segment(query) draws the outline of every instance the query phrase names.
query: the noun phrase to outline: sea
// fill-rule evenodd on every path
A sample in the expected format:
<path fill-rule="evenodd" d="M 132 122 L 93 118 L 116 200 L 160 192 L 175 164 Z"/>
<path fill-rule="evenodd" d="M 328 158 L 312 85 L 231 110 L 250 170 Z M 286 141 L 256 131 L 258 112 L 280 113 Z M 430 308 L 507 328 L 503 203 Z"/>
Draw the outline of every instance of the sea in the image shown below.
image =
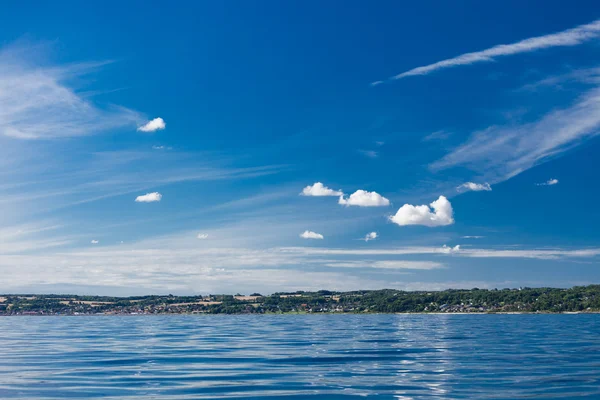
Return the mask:
<path fill-rule="evenodd" d="M 384 399 L 600 399 L 600 314 L 549 315 L 381 315 L 328 314 L 323 315 L 232 315 L 24 316 L 0 317 L 0 399 Z"/>

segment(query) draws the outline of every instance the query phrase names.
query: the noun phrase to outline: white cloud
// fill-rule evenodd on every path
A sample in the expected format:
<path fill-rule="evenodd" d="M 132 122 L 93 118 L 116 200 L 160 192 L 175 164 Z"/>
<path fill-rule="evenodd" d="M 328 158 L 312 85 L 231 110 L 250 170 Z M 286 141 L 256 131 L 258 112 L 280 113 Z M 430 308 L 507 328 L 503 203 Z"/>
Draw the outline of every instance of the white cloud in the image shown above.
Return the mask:
<path fill-rule="evenodd" d="M 138 202 L 157 202 L 161 201 L 163 195 L 158 192 L 153 192 L 151 193 L 147 193 L 147 194 L 136 197 L 135 201 Z"/>
<path fill-rule="evenodd" d="M 197 239 L 199 239 L 203 240 L 208 238 L 209 236 L 209 235 L 204 233 L 200 233 L 197 235 Z"/>
<path fill-rule="evenodd" d="M 464 249 L 450 254 L 442 246 L 416 247 L 337 249 L 316 247 L 274 248 L 221 247 L 199 248 L 187 232 L 184 237 L 190 238 L 189 247 L 183 244 L 181 236 L 170 238 L 162 237 L 150 242 L 120 244 L 112 246 L 93 246 L 78 250 L 57 250 L 34 254 L 10 254 L 16 250 L 4 251 L 4 241 L 0 239 L 0 275 L 12 277 L 0 281 L 0 292 L 71 292 L 75 288 L 80 293 L 91 293 L 125 295 L 161 293 L 230 293 L 250 291 L 316 290 L 324 288 L 335 290 L 380 289 L 384 287 L 417 289 L 418 282 L 390 280 L 392 273 L 413 272 L 444 267 L 441 263 L 447 257 L 498 258 L 519 258 L 578 262 L 583 259 L 596 262 L 600 256 L 600 248 L 574 249 Z M 356 269 L 337 274 L 314 270 L 321 267 L 344 267 Z M 456 288 L 458 284 L 450 279 L 440 284 L 446 288 Z M 413 255 L 420 259 L 401 260 L 396 256 Z M 483 287 L 480 283 L 466 287 Z M 542 281 L 539 286 L 547 285 L 549 281 Z M 485 261 L 475 265 L 486 266 Z M 17 269 L 19 274 L 9 274 Z M 433 256 L 428 261 L 426 255 Z"/>
<path fill-rule="evenodd" d="M 442 249 L 443 252 L 448 254 L 452 253 L 456 253 L 460 251 L 460 245 L 455 245 L 454 247 L 450 247 L 446 245 L 444 245 L 443 244 Z"/>
<path fill-rule="evenodd" d="M 471 236 L 467 235 L 469 236 L 463 236 L 460 238 L 467 239 L 480 239 L 485 237 L 485 236 L 469 235 Z"/>
<path fill-rule="evenodd" d="M 322 234 L 316 233 L 312 231 L 307 230 L 300 234 L 301 239 L 302 238 L 307 239 L 324 239 L 324 237 Z"/>
<path fill-rule="evenodd" d="M 444 196 L 440 196 L 437 200 L 431 203 L 430 206 L 424 205 L 415 206 L 408 204 L 404 204 L 390 220 L 395 223 L 401 226 L 412 225 L 425 225 L 423 226 L 433 227 L 449 225 L 454 223 L 453 214 L 453 210 L 450 202 Z"/>
<path fill-rule="evenodd" d="M 378 238 L 378 233 L 376 232 L 371 232 L 366 235 L 365 235 L 364 239 L 365 241 L 374 240 Z"/>
<path fill-rule="evenodd" d="M 484 183 L 480 184 L 471 182 L 467 182 L 462 184 L 457 187 L 457 191 L 491 191 L 492 189 L 489 183 Z"/>
<path fill-rule="evenodd" d="M 428 261 L 417 261 L 395 260 L 385 260 L 381 261 L 343 261 L 326 263 L 324 266 L 336 268 L 365 268 L 388 269 L 398 269 L 421 270 L 428 270 L 442 268 L 444 265 L 438 262 Z"/>
<path fill-rule="evenodd" d="M 304 196 L 339 196 L 344 195 L 342 191 L 333 190 L 325 186 L 321 182 L 317 182 L 311 185 L 305 187 L 300 194 Z"/>
<path fill-rule="evenodd" d="M 396 80 L 411 76 L 421 75 L 425 75 L 438 70 L 453 67 L 464 65 L 469 65 L 482 62 L 489 62 L 493 61 L 498 57 L 530 52 L 548 48 L 557 47 L 575 46 L 600 36 L 600 19 L 589 24 L 583 25 L 557 33 L 530 38 L 506 45 L 497 45 L 482 51 L 466 53 L 453 58 L 444 60 L 431 64 L 415 68 L 397 75 L 391 78 Z"/>
<path fill-rule="evenodd" d="M 97 244 L 100 242 L 97 240 L 91 240 L 91 242 L 89 243 L 93 244 Z"/>
<path fill-rule="evenodd" d="M 118 128 L 134 127 L 142 118 L 138 112 L 121 107 L 115 106 L 103 109 L 98 106 L 66 84 L 94 72 L 107 63 L 81 63 L 58 66 L 43 62 L 44 54 L 50 52 L 50 46 L 43 44 L 33 44 L 21 42 L 0 49 L 0 135 L 21 139 L 45 139 L 63 137 L 83 136 Z"/>
<path fill-rule="evenodd" d="M 426 136 L 422 139 L 423 141 L 444 140 L 448 138 L 452 135 L 452 133 L 444 130 L 439 130 L 433 132 Z"/>
<path fill-rule="evenodd" d="M 277 250 L 284 253 L 301 254 L 307 256 L 373 256 L 430 255 L 455 254 L 462 257 L 477 258 L 518 258 L 551 260 L 567 258 L 588 258 L 600 256 L 600 248 L 589 248 L 568 250 L 559 248 L 555 249 L 475 249 L 469 248 L 465 249 L 458 246 L 450 247 L 446 246 L 440 247 L 421 247 L 382 248 L 376 249 L 347 249 L 325 248 L 303 247 L 286 247 L 280 248 Z"/>
<path fill-rule="evenodd" d="M 545 182 L 541 183 L 538 183 L 535 185 L 540 186 L 550 186 L 555 185 L 559 183 L 558 179 L 556 179 L 552 178 Z"/>
<path fill-rule="evenodd" d="M 166 128 L 166 124 L 162 118 L 158 117 L 137 128 L 138 131 L 145 132 L 154 132 L 158 130 L 162 130 Z"/>
<path fill-rule="evenodd" d="M 492 183 L 505 180 L 561 154 L 579 144 L 584 140 L 600 134 L 600 87 L 595 87 L 584 94 L 570 107 L 549 112 L 537 121 L 518 125 L 512 124 L 505 127 L 493 126 L 481 131 L 473 133 L 467 141 L 439 160 L 429 165 L 435 171 L 460 166 L 464 166 L 476 172 Z"/>
<path fill-rule="evenodd" d="M 375 192 L 370 192 L 363 190 L 357 190 L 346 199 L 341 195 L 338 202 L 340 205 L 353 206 L 369 207 L 382 206 L 388 206 L 390 203 L 388 199 L 382 196 Z"/>
<path fill-rule="evenodd" d="M 369 158 L 377 158 L 379 155 L 377 151 L 371 150 L 359 150 L 359 152 Z"/>

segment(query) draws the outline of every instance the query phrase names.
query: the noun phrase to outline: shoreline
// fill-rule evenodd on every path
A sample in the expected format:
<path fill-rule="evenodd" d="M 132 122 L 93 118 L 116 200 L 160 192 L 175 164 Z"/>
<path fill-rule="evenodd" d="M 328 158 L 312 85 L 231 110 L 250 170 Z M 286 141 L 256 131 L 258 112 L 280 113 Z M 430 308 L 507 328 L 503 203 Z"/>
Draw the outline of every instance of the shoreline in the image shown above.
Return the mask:
<path fill-rule="evenodd" d="M 528 288 L 493 290 L 481 289 L 451 289 L 443 291 L 419 292 L 408 292 L 391 289 L 340 292 L 324 290 L 313 292 L 282 292 L 266 295 L 260 293 L 227 295 L 219 294 L 187 296 L 159 295 L 120 297 L 71 295 L 9 294 L 0 295 L 0 316 L 17 315 L 161 315 L 225 314 L 232 315 L 257 314 L 363 314 L 424 314 L 439 315 L 454 314 L 458 315 L 485 314 L 517 315 L 522 314 L 580 314 L 600 312 L 600 285 L 588 285 L 568 289 L 550 288 Z"/>
<path fill-rule="evenodd" d="M 362 316 L 377 315 L 433 315 L 437 316 L 442 315 L 476 315 L 480 316 L 487 315 L 489 316 L 494 315 L 593 315 L 600 314 L 600 311 L 569 312 L 450 312 L 446 313 L 442 312 L 374 312 L 362 313 L 340 312 L 316 312 L 310 313 L 306 312 L 262 313 L 196 313 L 191 312 L 169 313 L 104 313 L 82 314 L 0 314 L 0 318 L 5 317 L 118 317 L 141 317 L 168 316 L 256 316 L 268 316 L 313 315 L 317 316 L 322 315 L 335 316 L 346 315 Z"/>

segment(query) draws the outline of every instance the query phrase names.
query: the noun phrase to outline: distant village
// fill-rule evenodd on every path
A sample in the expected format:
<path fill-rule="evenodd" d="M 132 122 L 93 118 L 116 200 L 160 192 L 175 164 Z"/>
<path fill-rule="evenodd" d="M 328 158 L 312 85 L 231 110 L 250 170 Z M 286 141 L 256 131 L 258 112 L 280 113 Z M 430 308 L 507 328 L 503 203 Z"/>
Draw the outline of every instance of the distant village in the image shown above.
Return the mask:
<path fill-rule="evenodd" d="M 324 290 L 313 292 L 276 293 L 262 296 L 259 292 L 249 295 L 159 296 L 116 297 L 96 296 L 15 294 L 0 295 L 0 315 L 140 315 L 163 314 L 269 314 L 292 313 L 531 313 L 600 312 L 600 285 L 574 287 L 569 289 L 553 288 L 483 289 L 408 292 L 396 290 L 384 290 L 337 292 Z"/>

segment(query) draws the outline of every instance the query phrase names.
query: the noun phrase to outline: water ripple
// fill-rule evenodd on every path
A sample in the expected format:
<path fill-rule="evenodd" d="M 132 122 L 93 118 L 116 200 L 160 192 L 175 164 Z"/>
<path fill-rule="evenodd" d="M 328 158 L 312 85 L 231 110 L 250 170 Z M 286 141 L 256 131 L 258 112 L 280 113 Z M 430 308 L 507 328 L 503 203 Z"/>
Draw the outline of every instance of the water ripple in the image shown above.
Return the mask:
<path fill-rule="evenodd" d="M 171 316 L 11 317 L 0 318 L 0 399 L 263 399 L 357 399 L 361 398 L 398 399 L 433 399 L 600 398 L 600 315 L 297 315 L 263 316 Z"/>

